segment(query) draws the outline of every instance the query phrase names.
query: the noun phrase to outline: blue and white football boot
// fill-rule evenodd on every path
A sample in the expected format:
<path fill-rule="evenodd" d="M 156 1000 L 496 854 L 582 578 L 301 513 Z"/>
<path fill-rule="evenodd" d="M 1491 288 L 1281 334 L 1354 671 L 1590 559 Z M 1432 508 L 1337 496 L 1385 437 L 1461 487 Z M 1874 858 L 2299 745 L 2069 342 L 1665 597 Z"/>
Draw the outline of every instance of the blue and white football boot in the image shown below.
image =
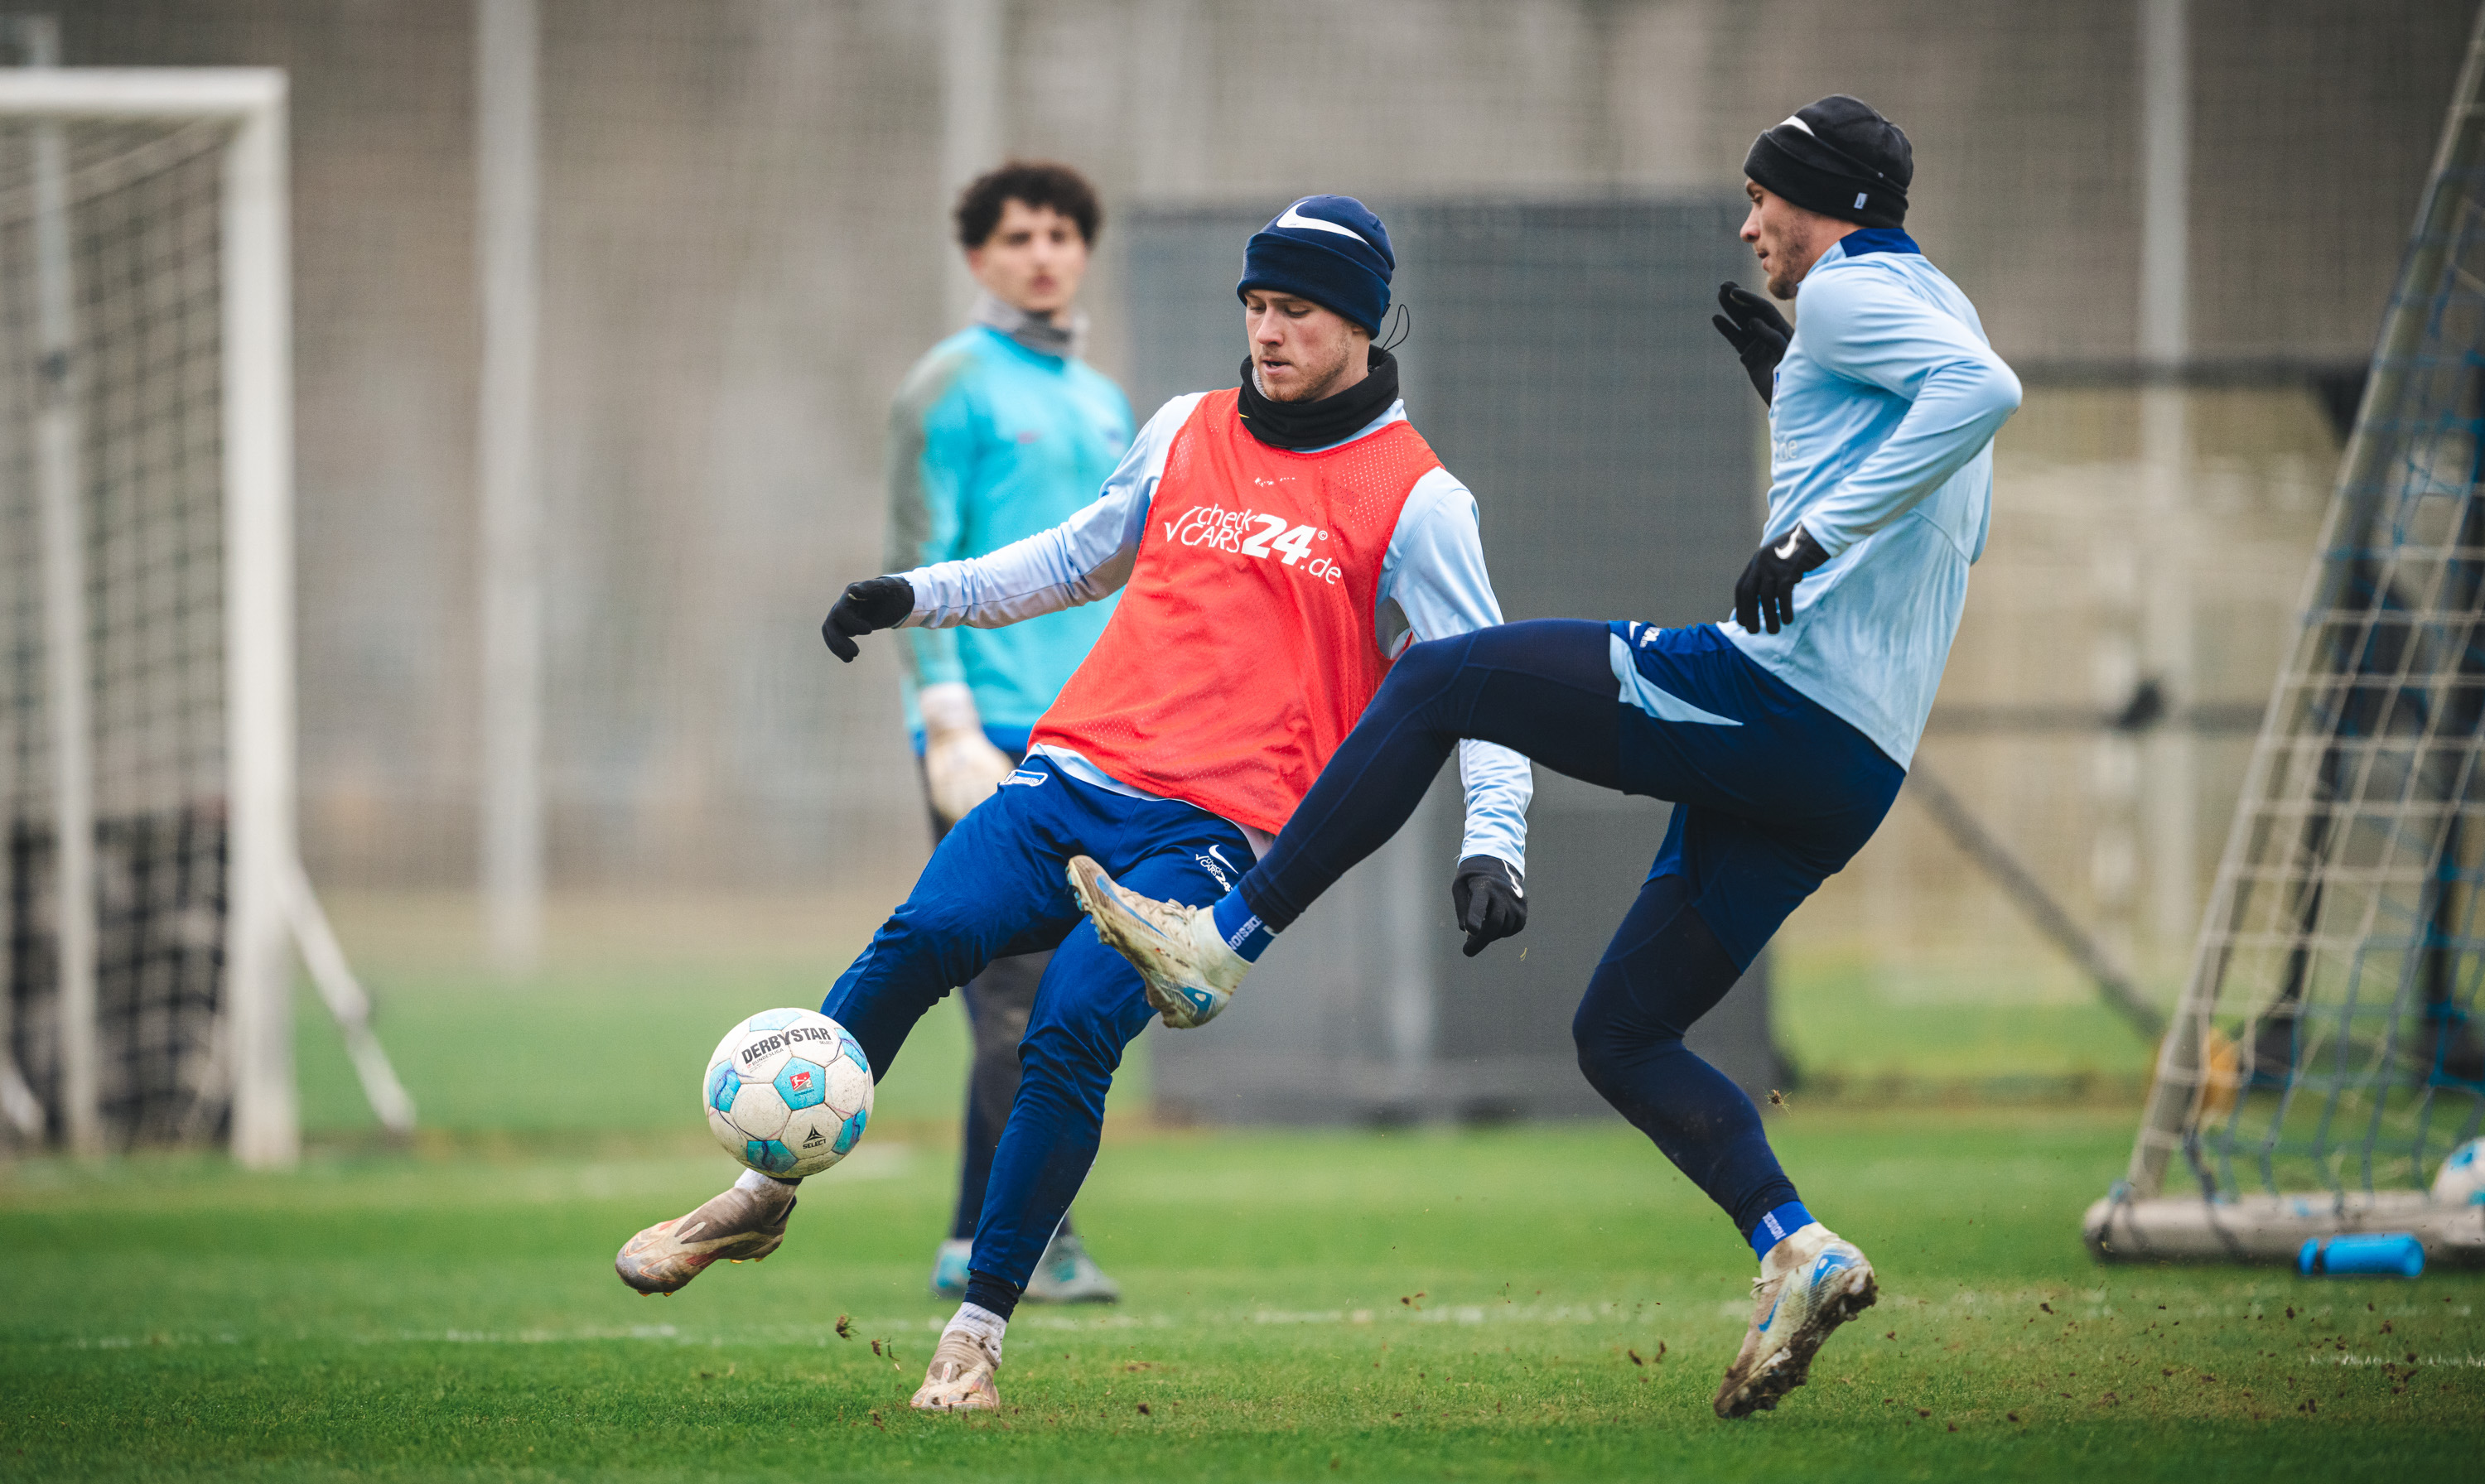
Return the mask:
<path fill-rule="evenodd" d="M 945 1239 L 939 1249 L 930 1282 L 930 1290 L 935 1299 L 963 1300 L 970 1278 L 969 1265 L 972 1249 L 971 1239 Z"/>
<path fill-rule="evenodd" d="M 1068 878 L 1079 904 L 1093 922 L 1099 938 L 1131 961 L 1140 974 L 1146 998 L 1168 1028 L 1188 1028 L 1205 1024 L 1222 1011 L 1251 966 L 1218 936 L 1211 909 L 1143 897 L 1118 886 L 1093 858 L 1077 854 L 1068 863 Z"/>
<path fill-rule="evenodd" d="M 1786 1393 L 1806 1383 L 1811 1360 L 1833 1331 L 1875 1303 L 1878 1291 L 1872 1267 L 1860 1250 L 1816 1222 L 1804 1226 L 1771 1249 L 1754 1284 L 1754 1316 L 1740 1351 L 1726 1374 L 1712 1404 L 1720 1418 L 1739 1418 L 1756 1410 L 1772 1410 Z"/>
<path fill-rule="evenodd" d="M 1055 1304 L 1118 1303 L 1123 1295 L 1120 1284 L 1105 1272 L 1075 1232 L 1057 1231 L 1044 1251 L 1023 1295 L 1028 1301 Z"/>
<path fill-rule="evenodd" d="M 1123 1296 L 1120 1284 L 1102 1269 L 1075 1233 L 1057 1231 L 1043 1253 L 1022 1295 L 1027 1302 L 1058 1304 L 1115 1303 Z M 936 1298 L 963 1300 L 970 1279 L 971 1240 L 953 1239 L 942 1242 L 931 1279 L 931 1291 Z"/>

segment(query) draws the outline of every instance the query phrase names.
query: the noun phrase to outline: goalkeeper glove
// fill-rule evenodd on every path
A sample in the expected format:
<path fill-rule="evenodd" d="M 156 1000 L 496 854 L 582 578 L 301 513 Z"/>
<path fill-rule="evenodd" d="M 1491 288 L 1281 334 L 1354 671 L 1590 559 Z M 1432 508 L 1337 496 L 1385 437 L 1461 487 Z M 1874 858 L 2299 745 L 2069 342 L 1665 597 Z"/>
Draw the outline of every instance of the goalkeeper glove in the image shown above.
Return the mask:
<path fill-rule="evenodd" d="M 1712 324 L 1736 351 L 1747 374 L 1765 405 L 1773 400 L 1774 370 L 1788 348 L 1793 330 L 1780 312 L 1765 299 L 1732 282 L 1720 285 L 1717 301 L 1723 312 L 1712 317 Z"/>
<path fill-rule="evenodd" d="M 1473 958 L 1491 942 L 1517 934 L 1526 926 L 1527 912 L 1522 875 L 1515 868 L 1495 857 L 1480 855 L 1461 859 L 1451 888 L 1457 927 L 1466 934 L 1462 955 Z"/>
<path fill-rule="evenodd" d="M 924 687 L 918 695 L 918 706 L 926 733 L 924 764 L 933 808 L 945 823 L 953 825 L 977 804 L 993 795 L 1017 767 L 1008 754 L 986 739 L 969 688 L 962 683 L 950 682 Z"/>
<path fill-rule="evenodd" d="M 1747 633 L 1760 633 L 1764 621 L 1767 634 L 1775 634 L 1794 617 L 1794 588 L 1804 576 L 1830 560 L 1829 554 L 1799 525 L 1775 546 L 1764 544 L 1752 558 L 1735 585 L 1735 619 Z"/>
<path fill-rule="evenodd" d="M 822 625 L 822 635 L 829 648 L 841 661 L 852 662 L 860 653 L 853 637 L 898 625 L 913 612 L 915 599 L 911 584 L 901 577 L 884 576 L 852 582 L 832 608 Z"/>

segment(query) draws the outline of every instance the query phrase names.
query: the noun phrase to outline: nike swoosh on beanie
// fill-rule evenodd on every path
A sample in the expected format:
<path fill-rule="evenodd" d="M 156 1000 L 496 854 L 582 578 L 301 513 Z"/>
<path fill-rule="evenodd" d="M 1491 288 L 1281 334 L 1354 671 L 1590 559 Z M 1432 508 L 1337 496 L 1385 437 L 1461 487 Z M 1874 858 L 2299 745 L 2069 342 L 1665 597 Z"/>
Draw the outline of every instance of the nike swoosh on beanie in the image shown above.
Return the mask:
<path fill-rule="evenodd" d="M 1317 229 L 1350 237 L 1359 242 L 1369 242 L 1361 234 L 1345 226 L 1320 218 L 1302 215 L 1298 203 L 1290 206 L 1270 225 L 1273 228 L 1296 228 Z"/>

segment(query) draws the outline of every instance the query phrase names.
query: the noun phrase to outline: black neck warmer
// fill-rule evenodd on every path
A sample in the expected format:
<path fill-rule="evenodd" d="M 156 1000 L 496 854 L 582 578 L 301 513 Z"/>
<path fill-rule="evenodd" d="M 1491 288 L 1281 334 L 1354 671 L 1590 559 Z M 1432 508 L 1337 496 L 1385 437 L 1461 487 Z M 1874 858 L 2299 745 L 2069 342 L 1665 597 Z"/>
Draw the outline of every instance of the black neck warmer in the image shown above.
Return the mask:
<path fill-rule="evenodd" d="M 1371 349 L 1368 375 L 1351 388 L 1313 402 L 1283 402 L 1267 399 L 1258 389 L 1249 358 L 1242 364 L 1239 408 L 1245 429 L 1263 445 L 1293 451 L 1325 447 L 1346 441 L 1380 416 L 1399 398 L 1399 366 L 1394 357 L 1377 345 Z"/>

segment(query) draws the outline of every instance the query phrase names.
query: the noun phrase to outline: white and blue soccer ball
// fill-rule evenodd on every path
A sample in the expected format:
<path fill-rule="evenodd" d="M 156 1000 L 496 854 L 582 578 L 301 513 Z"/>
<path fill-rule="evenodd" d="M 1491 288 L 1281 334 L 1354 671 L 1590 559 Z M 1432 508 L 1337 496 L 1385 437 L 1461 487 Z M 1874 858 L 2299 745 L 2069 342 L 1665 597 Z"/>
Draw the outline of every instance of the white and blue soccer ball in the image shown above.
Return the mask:
<path fill-rule="evenodd" d="M 758 1012 L 732 1028 L 715 1048 L 702 1082 L 702 1102 L 710 1129 L 725 1150 L 751 1170 L 781 1178 L 806 1176 L 831 1168 L 853 1149 L 864 1133 L 873 1100 L 874 1079 L 862 1048 L 841 1025 L 815 1011 L 780 1009 Z"/>
<path fill-rule="evenodd" d="M 2440 1168 L 2431 1187 L 2433 1198 L 2438 1201 L 2459 1205 L 2485 1204 L 2485 1139 L 2472 1139 L 2454 1149 Z"/>

